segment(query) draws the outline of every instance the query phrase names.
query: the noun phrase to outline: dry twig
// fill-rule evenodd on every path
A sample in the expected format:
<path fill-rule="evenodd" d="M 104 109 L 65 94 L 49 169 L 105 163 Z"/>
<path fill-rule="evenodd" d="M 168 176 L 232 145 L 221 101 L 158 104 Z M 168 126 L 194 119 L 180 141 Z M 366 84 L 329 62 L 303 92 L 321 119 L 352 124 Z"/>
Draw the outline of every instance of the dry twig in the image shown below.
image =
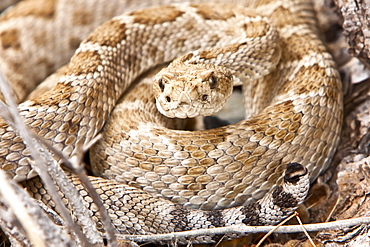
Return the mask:
<path fill-rule="evenodd" d="M 277 229 L 283 225 L 288 221 L 293 218 L 293 217 L 298 215 L 299 214 L 295 211 L 292 215 L 289 216 L 277 225 L 261 238 L 259 242 L 257 243 L 256 247 L 260 247 L 262 244 L 268 237 L 269 236 L 277 230 L 275 229 Z"/>
<path fill-rule="evenodd" d="M 118 239 L 122 238 L 133 241 L 138 242 L 166 241 L 181 238 L 186 238 L 200 236 L 204 235 L 233 234 L 243 234 L 266 233 L 274 229 L 274 233 L 297 233 L 304 232 L 301 225 L 297 225 L 281 226 L 275 230 L 276 226 L 249 226 L 242 224 L 238 224 L 231 226 L 207 229 L 194 230 L 190 231 L 178 232 L 166 234 L 144 235 L 118 235 L 117 237 Z M 362 217 L 360 218 L 356 218 L 331 222 L 323 223 L 307 224 L 303 225 L 307 232 L 327 230 L 342 230 L 345 228 L 363 224 L 370 224 L 370 217 Z"/>
<path fill-rule="evenodd" d="M 7 106 L 2 102 L 0 102 L 1 117 L 9 123 L 12 127 L 18 133 L 29 149 L 34 160 L 33 169 L 38 173 L 45 184 L 49 195 L 52 197 L 60 214 L 65 221 L 66 225 L 70 232 L 77 235 L 81 245 L 88 246 L 89 242 L 96 243 L 101 242 L 101 237 L 83 202 L 82 198 L 77 191 L 75 187 L 71 184 L 66 176 L 48 150 L 37 141 L 33 132 L 28 129 L 18 112 L 17 105 L 12 95 L 13 95 L 11 90 L 3 75 L 0 74 L 0 83 L 4 97 L 9 106 Z M 73 221 L 68 211 L 65 207 L 60 197 L 52 179 L 51 176 L 53 176 L 54 180 L 58 185 L 60 189 L 74 207 L 76 216 L 82 224 L 83 229 L 85 234 L 83 234 Z"/>
<path fill-rule="evenodd" d="M 74 156 L 69 160 L 60 150 L 56 149 L 51 145 L 44 139 L 36 135 L 35 134 L 35 138 L 43 144 L 47 148 L 56 155 L 63 161 L 63 165 L 73 172 L 73 173 L 77 175 L 79 179 L 84 186 L 98 208 L 101 217 L 104 224 L 107 237 L 108 246 L 116 246 L 115 230 L 113 226 L 110 218 L 99 196 L 88 177 L 83 165 L 83 156 L 90 148 L 93 144 L 101 138 L 101 135 L 99 134 L 85 146 L 82 147 L 82 151 L 75 152 L 81 155 Z"/>
<path fill-rule="evenodd" d="M 0 169 L 0 179 L 1 183 L 0 190 L 1 205 L 0 210 L 0 214 L 2 221 L 2 226 L 6 229 L 8 229 L 7 233 L 12 236 L 19 235 L 24 236 L 24 239 L 20 240 L 20 236 L 16 238 L 18 243 L 21 242 L 22 245 L 29 244 L 27 240 L 28 240 L 35 246 L 66 245 L 64 246 L 74 244 L 68 236 L 65 230 L 55 225 L 39 206 L 21 187 L 8 177 L 4 171 Z"/>

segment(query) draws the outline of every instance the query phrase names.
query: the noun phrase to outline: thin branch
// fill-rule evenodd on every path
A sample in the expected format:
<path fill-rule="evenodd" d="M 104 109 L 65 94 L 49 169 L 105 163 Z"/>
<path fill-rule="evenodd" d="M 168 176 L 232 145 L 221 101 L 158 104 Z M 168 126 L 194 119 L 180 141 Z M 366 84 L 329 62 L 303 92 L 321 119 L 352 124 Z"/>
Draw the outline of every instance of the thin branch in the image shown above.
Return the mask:
<path fill-rule="evenodd" d="M 268 232 L 276 228 L 276 226 L 249 226 L 242 224 L 238 224 L 231 226 L 207 229 L 192 230 L 192 231 L 177 232 L 165 234 L 141 235 L 118 235 L 118 238 L 125 238 L 125 239 L 137 242 L 165 241 L 181 238 L 186 238 L 199 236 L 206 235 L 231 234 L 241 234 L 264 233 Z M 341 230 L 344 228 L 352 227 L 357 225 L 366 224 L 370 224 L 370 217 L 362 217 L 360 218 L 356 218 L 344 220 L 340 220 L 331 222 L 323 223 L 307 224 L 303 225 L 306 231 L 310 232 L 314 231 L 333 230 Z M 275 230 L 274 233 L 297 233 L 304 232 L 301 225 L 290 225 L 288 226 L 282 226 Z"/>
<path fill-rule="evenodd" d="M 65 245 L 65 246 L 73 244 L 70 238 L 68 238 L 67 233 L 61 228 L 55 225 L 34 200 L 16 183 L 7 176 L 3 170 L 0 170 L 0 192 L 1 206 L 0 213 L 2 221 L 4 221 L 2 225 L 6 224 L 5 228 L 10 235 L 15 236 L 15 230 L 19 238 L 23 231 L 28 237 L 29 241 L 35 246 Z M 18 222 L 21 224 L 15 224 L 18 226 L 14 226 L 14 222 Z M 19 241 L 25 241 L 16 237 L 15 238 Z M 13 228 L 8 228 L 7 225 L 12 225 Z"/>
<path fill-rule="evenodd" d="M 76 159 L 72 159 L 72 163 L 74 166 L 74 172 L 78 177 L 86 189 L 93 201 L 97 206 L 100 214 L 101 219 L 104 224 L 107 239 L 108 245 L 113 247 L 117 246 L 115 234 L 115 229 L 112 224 L 111 220 L 104 205 L 89 178 L 87 175 L 83 165 L 82 166 L 82 162 L 78 162 L 78 160 L 82 161 L 82 157 Z M 90 142 L 90 145 L 98 140 L 97 137 Z M 86 151 L 82 152 L 80 153 L 85 153 Z"/>
<path fill-rule="evenodd" d="M 75 224 L 60 197 L 51 177 L 48 172 L 55 171 L 54 174 L 58 174 L 58 176 L 54 176 L 56 180 L 57 184 L 68 186 L 68 180 L 64 173 L 60 168 L 56 161 L 51 157 L 50 153 L 46 150 L 36 141 L 32 138 L 33 132 L 28 129 L 18 111 L 17 105 L 13 97 L 13 93 L 4 76 L 0 72 L 0 83 L 3 95 L 9 107 L 10 108 L 5 107 L 7 111 L 0 111 L 1 118 L 5 112 L 4 117 L 9 120 L 9 115 L 11 119 L 8 123 L 13 129 L 17 131 L 19 135 L 26 144 L 30 151 L 34 160 L 37 165 L 33 165 L 33 169 L 38 173 L 43 181 L 48 192 L 55 203 L 58 210 L 64 219 L 68 228 L 72 232 L 76 233 L 76 234 L 83 245 L 89 245 L 89 242 L 86 237 Z M 68 188 L 71 191 L 75 190 L 74 196 L 79 195 L 73 185 Z M 90 239 L 96 242 L 98 238 L 93 236 L 96 234 L 89 234 Z M 90 227 L 84 227 L 87 228 L 87 232 L 91 232 Z M 64 186 L 58 186 L 63 190 Z M 4 108 L 4 103 L 0 102 L 3 104 L 2 109 Z M 64 194 L 68 194 L 69 192 Z"/>
<path fill-rule="evenodd" d="M 316 247 L 316 246 L 311 237 L 306 230 L 298 214 L 295 215 L 297 220 L 299 224 L 302 228 L 303 231 L 309 240 L 312 246 L 315 247 Z"/>
<path fill-rule="evenodd" d="M 73 158 L 69 159 L 59 150 L 55 148 L 48 142 L 43 138 L 35 134 L 34 133 L 34 137 L 38 140 L 47 148 L 56 155 L 62 160 L 64 166 L 71 170 L 75 174 L 76 174 L 81 182 L 84 186 L 98 208 L 101 218 L 104 224 L 105 230 L 107 237 L 108 246 L 112 246 L 113 247 L 117 246 L 115 235 L 115 229 L 112 224 L 111 220 L 98 194 L 92 184 L 86 173 L 82 160 L 84 154 L 89 150 L 92 145 L 98 141 L 102 136 L 99 134 L 84 146 L 82 147 L 82 151 L 75 152 L 80 155 L 72 157 Z"/>
<path fill-rule="evenodd" d="M 40 234 L 41 232 L 44 233 L 43 231 L 40 231 L 39 227 L 34 226 L 39 226 L 36 222 L 23 203 L 10 183 L 10 181 L 8 181 L 4 171 L 0 170 L 0 179 L 2 183 L 0 187 L 0 194 L 3 199 L 12 210 L 16 218 L 20 221 L 22 225 L 24 230 L 32 243 L 36 246 L 45 247 L 47 246 L 44 234 Z"/>
<path fill-rule="evenodd" d="M 82 146 L 83 152 L 76 152 L 80 154 L 76 159 L 69 159 L 59 150 L 55 148 L 48 142 L 43 138 L 37 135 L 33 132 L 29 132 L 29 135 L 40 142 L 49 150 L 55 154 L 62 160 L 64 166 L 69 169 L 78 176 L 80 180 L 97 206 L 104 224 L 107 237 L 108 245 L 113 247 L 117 246 L 114 233 L 115 229 L 112 224 L 109 216 L 99 196 L 88 177 L 84 168 L 82 165 L 82 160 L 83 154 L 102 136 L 100 135 L 97 136 L 83 147 Z M 12 118 L 7 114 L 3 114 L 7 121 L 12 122 Z M 85 223 L 88 227 L 95 225 L 93 221 Z M 4 109 L 4 113 L 9 113 L 3 108 L 7 106 L 0 105 L 0 109 Z M 86 217 L 90 219 L 89 215 L 85 215 Z M 78 217 L 80 221 L 83 217 Z M 83 212 L 87 212 L 87 210 L 82 210 Z M 75 196 L 71 198 L 76 198 Z"/>
<path fill-rule="evenodd" d="M 257 244 L 256 247 L 258 247 L 262 245 L 262 244 L 268 237 L 269 236 L 276 231 L 279 227 L 283 226 L 286 222 L 293 218 L 293 217 L 298 215 L 299 214 L 295 211 L 294 213 L 282 221 L 266 234 L 263 236 Z"/>

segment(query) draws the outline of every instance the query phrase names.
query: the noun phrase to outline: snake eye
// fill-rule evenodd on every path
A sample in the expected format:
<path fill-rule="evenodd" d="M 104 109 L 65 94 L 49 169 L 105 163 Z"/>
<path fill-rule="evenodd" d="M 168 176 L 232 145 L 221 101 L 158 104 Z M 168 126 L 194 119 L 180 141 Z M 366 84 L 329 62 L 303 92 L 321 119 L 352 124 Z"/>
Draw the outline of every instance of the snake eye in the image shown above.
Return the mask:
<path fill-rule="evenodd" d="M 171 102 L 171 98 L 169 96 L 165 96 L 167 97 L 165 98 L 167 102 Z"/>
<path fill-rule="evenodd" d="M 209 81 L 210 89 L 214 89 L 216 86 L 217 82 L 217 78 L 213 75 L 209 78 Z"/>
<path fill-rule="evenodd" d="M 163 93 L 165 86 L 165 80 L 161 78 L 161 79 L 158 80 L 158 85 Z"/>
<path fill-rule="evenodd" d="M 206 95 L 202 95 L 202 100 L 205 101 L 208 99 L 208 95 L 204 94 Z"/>

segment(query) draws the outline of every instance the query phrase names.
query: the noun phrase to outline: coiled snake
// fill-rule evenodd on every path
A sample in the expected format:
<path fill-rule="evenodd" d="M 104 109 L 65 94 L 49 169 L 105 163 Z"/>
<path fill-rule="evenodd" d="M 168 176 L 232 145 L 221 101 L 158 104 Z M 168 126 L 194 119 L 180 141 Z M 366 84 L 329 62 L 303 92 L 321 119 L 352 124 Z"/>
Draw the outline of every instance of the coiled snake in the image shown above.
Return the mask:
<path fill-rule="evenodd" d="M 97 28 L 81 44 L 54 88 L 35 99 L 26 101 L 19 106 L 21 114 L 31 128 L 69 156 L 76 152 L 76 147 L 88 143 L 101 130 L 104 136 L 90 151 L 93 173 L 104 178 L 91 178 L 100 191 L 118 232 L 146 234 L 167 232 L 243 223 L 255 225 L 275 224 L 292 212 L 305 198 L 308 188 L 308 175 L 311 182 L 329 165 L 339 140 L 342 118 L 342 94 L 339 76 L 331 57 L 318 37 L 314 10 L 310 0 L 271 1 L 259 0 L 244 4 L 253 10 L 222 4 L 182 4 L 148 8 L 116 17 Z M 190 64 L 212 64 L 224 67 L 245 83 L 244 90 L 249 118 L 236 124 L 209 130 L 192 131 L 174 130 L 179 121 L 169 119 L 158 113 L 151 90 L 151 82 L 145 81 L 126 92 L 136 78 L 154 66 L 190 52 L 182 59 Z M 0 122 L 0 159 L 2 169 L 6 170 L 18 181 L 24 181 L 34 196 L 51 205 L 47 196 L 30 167 L 30 159 L 26 147 L 6 123 Z M 203 84 L 193 87 L 194 98 L 208 102 L 216 91 L 223 93 L 228 90 L 213 85 L 219 80 L 217 72 L 194 74 L 190 71 L 188 75 Z M 47 5 L 55 11 L 33 12 L 11 10 L 2 17 L 2 21 L 9 23 L 21 15 L 28 16 L 39 14 L 52 18 L 56 15 L 56 5 Z M 173 88 L 165 88 L 163 78 L 174 77 L 167 72 L 154 80 L 154 88 L 166 94 L 164 100 L 173 103 L 173 94 L 185 97 Z M 12 82 L 11 65 L 5 52 L 0 66 Z M 9 43 L 2 37 L 2 50 L 16 49 L 17 42 Z M 213 241 L 205 236 L 192 240 L 196 242 Z M 8 29 L 8 35 L 18 36 L 17 32 L 4 24 Z"/>

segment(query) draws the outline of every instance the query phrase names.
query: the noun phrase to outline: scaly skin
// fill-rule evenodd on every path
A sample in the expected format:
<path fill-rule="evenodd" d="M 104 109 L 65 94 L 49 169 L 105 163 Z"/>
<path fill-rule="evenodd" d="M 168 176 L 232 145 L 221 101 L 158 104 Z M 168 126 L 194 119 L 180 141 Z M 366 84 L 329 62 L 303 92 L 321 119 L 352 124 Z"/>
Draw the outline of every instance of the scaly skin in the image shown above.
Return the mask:
<path fill-rule="evenodd" d="M 91 150 L 91 159 L 94 173 L 107 179 L 93 178 L 109 208 L 112 219 L 124 217 L 114 209 L 123 208 L 112 189 L 123 188 L 136 191 L 134 197 L 128 196 L 129 202 L 148 198 L 161 204 L 163 200 L 119 183 L 127 183 L 185 206 L 210 210 L 243 205 L 250 205 L 232 210 L 255 212 L 257 206 L 283 193 L 281 188 L 288 182 L 284 179 L 288 165 L 296 162 L 306 168 L 312 181 L 328 166 L 338 143 L 342 120 L 342 95 L 339 75 L 331 58 L 316 33 L 314 12 L 310 1 L 254 1 L 251 7 L 266 18 L 234 6 L 193 6 L 183 5 L 151 8 L 117 17 L 99 27 L 81 44 L 54 88 L 38 98 L 21 103 L 19 108 L 29 126 L 68 156 L 73 155 L 79 147 L 87 143 L 101 130 L 104 138 Z M 248 105 L 257 114 L 237 124 L 204 131 L 188 131 L 172 130 L 167 119 L 154 110 L 152 95 L 143 90 L 135 94 L 127 94 L 122 103 L 117 106 L 118 100 L 135 78 L 153 66 L 197 49 L 205 50 L 194 53 L 199 61 L 212 62 L 227 61 L 223 65 L 240 77 L 246 79 L 245 91 Z M 32 159 L 22 141 L 5 122 L 0 122 L 0 156 L 1 168 L 8 171 L 17 181 L 25 181 L 36 191 L 35 196 L 47 198 L 30 179 L 33 175 L 29 164 Z M 296 199 L 295 204 L 288 207 L 290 213 L 302 201 L 309 187 L 306 182 L 292 184 L 306 191 L 290 195 Z M 114 221 L 119 232 L 141 232 L 130 221 L 124 226 L 125 220 Z M 184 210 L 180 205 L 170 209 L 175 213 L 179 206 L 184 217 L 195 214 L 201 219 L 205 213 L 201 211 Z M 192 229 L 200 226 L 185 220 L 186 225 L 178 229 Z M 149 230 L 144 229 L 142 233 L 160 232 L 160 227 L 154 226 Z M 227 44 L 227 49 L 209 49 L 210 46 L 219 46 Z M 227 224 L 238 223 L 232 216 Z M 300 167 L 301 177 L 305 177 L 304 168 Z M 152 213 L 150 206 L 142 212 Z M 134 209 L 133 217 L 140 217 Z M 282 214 L 277 222 L 287 215 Z M 254 104 L 258 99 L 261 104 Z"/>

